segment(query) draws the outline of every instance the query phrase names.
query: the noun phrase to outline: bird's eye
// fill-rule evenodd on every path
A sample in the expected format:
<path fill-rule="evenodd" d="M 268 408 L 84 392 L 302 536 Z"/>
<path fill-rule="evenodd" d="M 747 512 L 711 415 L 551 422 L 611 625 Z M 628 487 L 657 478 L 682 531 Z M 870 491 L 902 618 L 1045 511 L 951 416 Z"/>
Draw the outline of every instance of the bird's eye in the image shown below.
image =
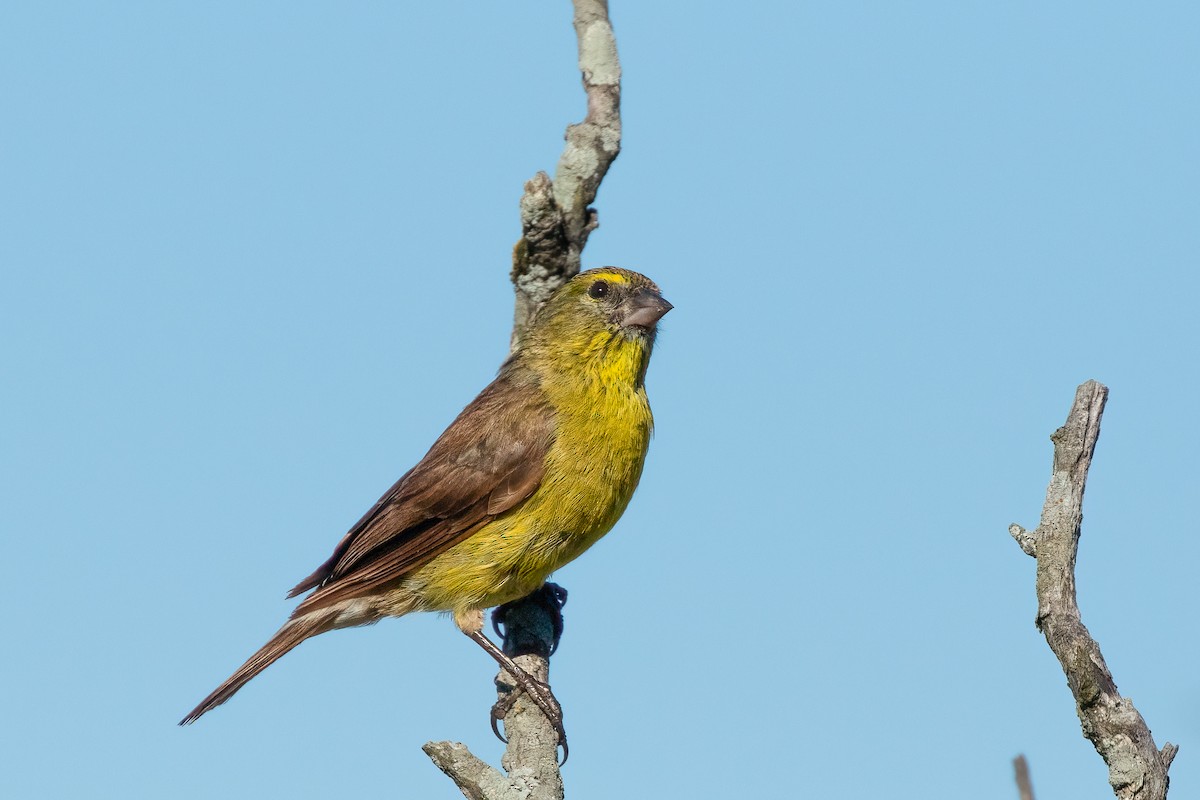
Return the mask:
<path fill-rule="evenodd" d="M 589 296 L 595 299 L 599 299 L 607 296 L 609 289 L 609 284 L 603 280 L 597 280 L 589 287 L 588 292 Z"/>

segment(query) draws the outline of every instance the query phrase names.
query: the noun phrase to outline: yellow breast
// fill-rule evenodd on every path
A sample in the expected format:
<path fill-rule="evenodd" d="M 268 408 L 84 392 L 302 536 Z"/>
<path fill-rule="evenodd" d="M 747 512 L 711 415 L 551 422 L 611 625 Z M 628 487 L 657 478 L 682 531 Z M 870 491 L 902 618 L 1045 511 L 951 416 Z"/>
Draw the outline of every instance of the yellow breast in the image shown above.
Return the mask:
<path fill-rule="evenodd" d="M 583 358 L 571 369 L 543 377 L 542 387 L 556 414 L 555 439 L 547 455 L 542 484 L 526 501 L 491 522 L 414 573 L 406 583 L 409 590 L 419 595 L 424 609 L 461 611 L 497 605 L 514 600 L 538 588 L 552 572 L 576 558 L 611 529 L 628 505 L 640 478 L 654 421 L 645 391 L 636 381 L 644 368 L 639 344 L 607 334 L 583 344 Z M 586 357 L 593 348 L 596 357 Z"/>

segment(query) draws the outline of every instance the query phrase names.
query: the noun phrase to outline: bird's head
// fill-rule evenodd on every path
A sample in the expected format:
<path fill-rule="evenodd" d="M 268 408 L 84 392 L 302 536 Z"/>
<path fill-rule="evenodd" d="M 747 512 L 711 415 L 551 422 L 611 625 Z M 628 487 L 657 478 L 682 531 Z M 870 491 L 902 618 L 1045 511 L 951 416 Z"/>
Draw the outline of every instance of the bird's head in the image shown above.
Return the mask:
<path fill-rule="evenodd" d="M 615 267 L 603 267 L 579 273 L 557 290 L 535 316 L 529 331 L 529 344 L 544 355 L 572 354 L 584 359 L 600 358 L 609 361 L 629 361 L 635 381 L 641 383 L 657 331 L 657 323 L 673 306 L 662 297 L 655 283 L 640 273 Z"/>

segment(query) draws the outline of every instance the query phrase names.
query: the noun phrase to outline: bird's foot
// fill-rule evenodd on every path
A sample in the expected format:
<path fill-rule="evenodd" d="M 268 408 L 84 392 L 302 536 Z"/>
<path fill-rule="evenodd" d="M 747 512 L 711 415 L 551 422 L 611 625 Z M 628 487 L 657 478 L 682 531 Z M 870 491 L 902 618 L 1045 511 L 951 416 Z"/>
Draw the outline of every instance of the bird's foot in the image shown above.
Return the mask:
<path fill-rule="evenodd" d="M 513 659 L 531 654 L 547 661 L 557 647 L 563 632 L 562 610 L 568 592 L 554 583 L 546 583 L 530 595 L 498 607 L 492 614 L 493 628 L 502 639 L 502 649 L 485 637 L 479 628 L 482 620 L 473 619 L 459 627 L 496 660 L 504 672 L 497 678 L 497 685 L 502 695 L 490 712 L 492 731 L 503 741 L 507 741 L 500 731 L 500 725 L 523 692 L 537 705 L 558 735 L 558 743 L 563 747 L 565 764 L 568 750 L 562 710 L 548 685 L 520 667 Z"/>
<path fill-rule="evenodd" d="M 537 705 L 556 732 L 559 744 L 563 749 L 563 757 L 560 763 L 565 765 L 569 752 L 561 707 L 548 684 L 538 680 L 514 663 L 515 673 L 511 667 L 503 667 L 506 674 L 512 678 L 516 685 L 511 685 L 503 680 L 504 673 L 497 677 L 496 684 L 503 696 L 491 708 L 491 726 L 494 733 L 501 741 L 508 742 L 499 729 L 499 725 L 505 718 L 523 692 Z"/>

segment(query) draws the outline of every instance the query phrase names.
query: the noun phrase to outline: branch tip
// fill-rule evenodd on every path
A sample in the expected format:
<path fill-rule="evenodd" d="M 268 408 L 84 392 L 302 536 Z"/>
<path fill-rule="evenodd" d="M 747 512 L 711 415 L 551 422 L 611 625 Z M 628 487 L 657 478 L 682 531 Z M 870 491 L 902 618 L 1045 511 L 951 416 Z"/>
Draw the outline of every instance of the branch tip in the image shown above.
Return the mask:
<path fill-rule="evenodd" d="M 1167 741 L 1160 752 L 1160 757 L 1162 761 L 1164 771 L 1169 770 L 1172 763 L 1179 750 L 1179 746 L 1171 743 Z"/>
<path fill-rule="evenodd" d="M 1036 531 L 1028 531 L 1018 524 L 1014 523 L 1008 527 L 1009 533 L 1027 555 L 1036 558 L 1037 550 L 1037 544 Z"/>
<path fill-rule="evenodd" d="M 1013 759 L 1014 772 L 1020 800 L 1034 800 L 1034 796 L 1028 763 L 1024 755 L 1021 754 Z"/>

